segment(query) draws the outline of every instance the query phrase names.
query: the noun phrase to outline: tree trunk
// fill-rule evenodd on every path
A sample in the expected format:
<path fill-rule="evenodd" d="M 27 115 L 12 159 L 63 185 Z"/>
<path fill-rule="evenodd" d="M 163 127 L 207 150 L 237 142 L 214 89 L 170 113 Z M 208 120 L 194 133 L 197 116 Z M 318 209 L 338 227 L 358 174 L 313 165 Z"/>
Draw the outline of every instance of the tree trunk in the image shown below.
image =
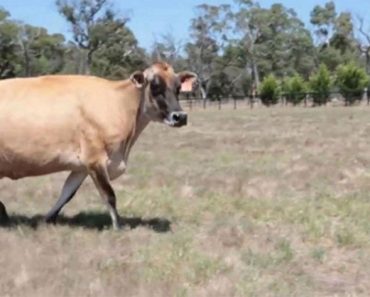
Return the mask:
<path fill-rule="evenodd" d="M 89 59 L 92 59 L 88 57 L 89 55 L 87 50 L 83 49 L 79 49 L 77 57 L 77 63 L 76 63 L 78 66 L 78 74 L 82 74 L 87 75 L 85 74 L 90 74 Z"/>
<path fill-rule="evenodd" d="M 252 66 L 253 76 L 256 88 L 258 90 L 260 84 L 260 80 L 259 75 L 257 62 L 256 64 L 254 60 L 252 62 Z"/>
<path fill-rule="evenodd" d="M 24 54 L 25 62 L 25 76 L 27 77 L 31 76 L 30 63 L 30 59 L 28 54 L 26 50 Z"/>
<path fill-rule="evenodd" d="M 23 41 L 24 40 L 20 40 L 20 44 L 23 52 L 24 64 L 24 76 L 29 77 L 31 75 L 30 66 L 30 58 L 29 53 L 27 47 Z"/>
<path fill-rule="evenodd" d="M 201 84 L 200 86 L 200 90 L 203 101 L 204 100 L 207 98 L 207 93 L 205 89 Z"/>
<path fill-rule="evenodd" d="M 92 57 L 94 51 L 90 49 L 89 49 L 87 53 L 86 65 L 85 70 L 85 74 L 90 75 L 91 73 Z"/>

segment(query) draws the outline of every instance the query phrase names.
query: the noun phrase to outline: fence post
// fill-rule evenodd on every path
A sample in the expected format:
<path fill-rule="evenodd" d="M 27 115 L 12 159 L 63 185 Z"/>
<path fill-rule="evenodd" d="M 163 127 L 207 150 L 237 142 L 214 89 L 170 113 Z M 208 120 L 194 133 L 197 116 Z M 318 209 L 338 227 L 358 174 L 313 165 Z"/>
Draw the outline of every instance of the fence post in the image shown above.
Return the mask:
<path fill-rule="evenodd" d="M 304 100 L 304 107 L 307 107 L 307 99 L 308 95 L 306 93 Z"/>
<path fill-rule="evenodd" d="M 253 93 L 252 96 L 251 95 L 249 102 L 250 100 L 250 108 L 253 109 L 255 100 L 255 96 Z"/>
<path fill-rule="evenodd" d="M 250 108 L 253 109 L 256 96 L 257 96 L 257 88 L 255 84 L 253 84 L 252 88 L 252 92 L 251 96 L 252 95 L 250 99 Z"/>
<path fill-rule="evenodd" d="M 363 97 L 366 101 L 368 106 L 369 104 L 368 89 L 366 86 L 364 89 L 364 93 Z"/>

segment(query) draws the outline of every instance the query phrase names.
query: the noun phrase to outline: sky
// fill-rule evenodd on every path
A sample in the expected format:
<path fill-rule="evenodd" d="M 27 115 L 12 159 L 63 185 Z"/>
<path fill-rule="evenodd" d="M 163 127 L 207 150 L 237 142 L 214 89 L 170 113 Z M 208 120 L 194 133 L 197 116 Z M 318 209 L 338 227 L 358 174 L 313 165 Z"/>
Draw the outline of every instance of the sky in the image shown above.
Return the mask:
<path fill-rule="evenodd" d="M 234 0 L 122 0 L 112 0 L 114 7 L 118 9 L 120 13 L 130 18 L 128 25 L 134 33 L 139 42 L 139 45 L 147 49 L 150 49 L 154 41 L 164 34 L 171 33 L 179 40 L 187 41 L 189 34 L 190 19 L 194 16 L 194 6 L 204 3 L 212 5 L 225 4 L 232 4 Z M 67 24 L 61 16 L 57 12 L 55 4 L 55 0 L 0 0 L 0 6 L 9 11 L 13 19 L 19 20 L 32 25 L 45 27 L 52 33 L 62 33 L 70 37 L 70 32 Z M 260 0 L 259 2 L 263 7 L 267 7 L 274 3 L 279 2 L 288 8 L 292 8 L 297 12 L 299 17 L 306 22 L 309 28 L 309 16 L 310 12 L 315 5 L 326 3 L 326 0 Z M 338 11 L 349 11 L 356 15 L 362 15 L 365 19 L 370 20 L 370 0 L 334 0 Z"/>

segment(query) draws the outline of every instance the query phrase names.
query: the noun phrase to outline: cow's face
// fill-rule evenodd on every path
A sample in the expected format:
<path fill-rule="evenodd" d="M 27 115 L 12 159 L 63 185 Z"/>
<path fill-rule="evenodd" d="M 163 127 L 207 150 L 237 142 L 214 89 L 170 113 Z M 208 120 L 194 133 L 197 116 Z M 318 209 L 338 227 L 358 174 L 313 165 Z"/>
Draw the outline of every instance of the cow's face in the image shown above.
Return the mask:
<path fill-rule="evenodd" d="M 144 88 L 144 113 L 150 120 L 164 123 L 172 127 L 180 127 L 187 124 L 187 113 L 183 111 L 179 103 L 178 98 L 180 92 L 184 85 L 190 80 L 194 81 L 197 77 L 196 74 L 189 72 L 182 72 L 178 74 L 174 73 L 173 69 L 170 65 L 163 63 L 157 63 L 144 71 L 144 73 L 137 72 L 132 75 L 131 78 L 136 84 Z"/>

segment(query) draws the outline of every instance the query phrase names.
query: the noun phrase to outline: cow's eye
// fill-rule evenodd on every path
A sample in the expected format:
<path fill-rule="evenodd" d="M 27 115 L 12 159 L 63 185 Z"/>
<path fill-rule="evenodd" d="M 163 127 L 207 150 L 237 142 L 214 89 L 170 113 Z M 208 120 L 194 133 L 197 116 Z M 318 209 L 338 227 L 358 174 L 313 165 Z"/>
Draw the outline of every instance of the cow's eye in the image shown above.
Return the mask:
<path fill-rule="evenodd" d="M 160 87 L 156 85 L 152 85 L 151 88 L 152 95 L 155 97 L 161 95 L 161 89 Z"/>

